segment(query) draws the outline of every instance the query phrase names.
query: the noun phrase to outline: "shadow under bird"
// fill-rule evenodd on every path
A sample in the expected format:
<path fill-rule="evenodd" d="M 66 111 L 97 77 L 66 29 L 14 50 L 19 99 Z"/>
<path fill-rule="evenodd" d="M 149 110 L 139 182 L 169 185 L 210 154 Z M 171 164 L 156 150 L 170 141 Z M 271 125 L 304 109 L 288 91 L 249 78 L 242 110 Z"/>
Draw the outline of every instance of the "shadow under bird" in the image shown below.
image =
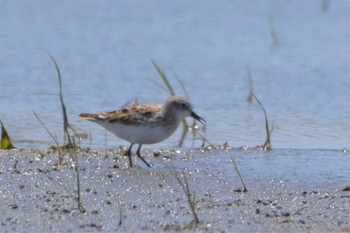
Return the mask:
<path fill-rule="evenodd" d="M 176 130 L 185 117 L 192 117 L 202 123 L 206 122 L 202 118 L 193 111 L 193 106 L 187 98 L 180 96 L 172 96 L 166 100 L 164 104 L 157 104 L 141 105 L 135 104 L 131 106 L 127 106 L 111 112 L 95 114 L 90 114 L 84 113 L 80 114 L 81 118 L 91 121 L 100 125 L 118 137 L 131 143 L 127 153 L 130 165 L 132 168 L 131 150 L 134 144 L 139 144 L 136 154 L 148 167 L 152 166 L 140 155 L 140 149 L 143 144 L 153 144 L 161 142 L 171 136 Z"/>

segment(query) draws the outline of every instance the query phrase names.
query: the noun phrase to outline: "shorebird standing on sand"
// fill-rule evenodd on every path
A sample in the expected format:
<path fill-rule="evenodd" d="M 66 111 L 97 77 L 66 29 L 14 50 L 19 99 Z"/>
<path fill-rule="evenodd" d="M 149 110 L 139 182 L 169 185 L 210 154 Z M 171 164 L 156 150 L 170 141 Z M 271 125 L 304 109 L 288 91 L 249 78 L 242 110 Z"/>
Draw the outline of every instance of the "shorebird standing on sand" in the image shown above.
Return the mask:
<path fill-rule="evenodd" d="M 91 114 L 81 113 L 80 117 L 98 124 L 118 137 L 131 143 L 127 153 L 130 165 L 132 168 L 131 150 L 134 144 L 139 144 L 136 154 L 148 167 L 152 166 L 140 155 L 140 149 L 143 144 L 153 144 L 158 143 L 166 139 L 174 133 L 183 119 L 190 116 L 204 124 L 204 120 L 193 111 L 193 107 L 191 103 L 187 98 L 179 96 L 173 96 L 168 98 L 164 104 L 140 105 L 136 104 L 124 107 L 115 111 L 105 113 Z"/>

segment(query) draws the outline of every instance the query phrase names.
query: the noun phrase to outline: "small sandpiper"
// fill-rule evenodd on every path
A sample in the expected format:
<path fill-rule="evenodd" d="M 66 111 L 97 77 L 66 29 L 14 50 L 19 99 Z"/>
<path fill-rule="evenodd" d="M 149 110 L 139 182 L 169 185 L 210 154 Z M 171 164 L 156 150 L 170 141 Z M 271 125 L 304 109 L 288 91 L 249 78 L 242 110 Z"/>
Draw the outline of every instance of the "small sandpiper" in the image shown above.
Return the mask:
<path fill-rule="evenodd" d="M 140 149 L 143 144 L 153 144 L 158 143 L 166 139 L 174 133 L 183 119 L 189 116 L 203 123 L 205 122 L 202 118 L 193 111 L 193 107 L 191 103 L 187 98 L 180 96 L 170 96 L 163 105 L 159 104 L 141 105 L 135 104 L 131 106 L 127 106 L 111 112 L 95 114 L 90 114 L 84 113 L 80 114 L 81 118 L 97 123 L 118 137 L 131 143 L 127 153 L 129 160 L 130 167 L 132 167 L 131 150 L 134 144 L 139 144 L 136 154 L 148 167 L 152 166 L 140 155 Z"/>

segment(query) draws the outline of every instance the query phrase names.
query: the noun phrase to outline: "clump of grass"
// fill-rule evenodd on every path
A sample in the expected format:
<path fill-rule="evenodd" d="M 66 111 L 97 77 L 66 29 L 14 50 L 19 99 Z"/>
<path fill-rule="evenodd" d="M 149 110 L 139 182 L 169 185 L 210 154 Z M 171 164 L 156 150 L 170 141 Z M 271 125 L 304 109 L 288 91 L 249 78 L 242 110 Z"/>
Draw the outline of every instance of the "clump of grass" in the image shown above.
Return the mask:
<path fill-rule="evenodd" d="M 59 87 L 59 96 L 61 105 L 63 120 L 64 141 L 64 145 L 60 146 L 56 135 L 54 136 L 47 128 L 36 112 L 32 111 L 40 123 L 46 131 L 54 141 L 56 145 L 57 146 L 50 147 L 53 149 L 58 151 L 59 155 L 59 162 L 61 165 L 63 161 L 62 150 L 71 149 L 75 150 L 79 150 L 80 147 L 77 145 L 75 139 L 73 135 L 81 135 L 69 124 L 66 107 L 64 102 L 62 86 L 62 79 L 60 69 L 58 64 L 55 58 L 50 54 L 48 54 L 52 61 L 54 65 L 58 75 Z M 72 135 L 70 132 L 68 131 L 72 131 Z M 80 136 L 79 139 L 80 141 Z"/>
<path fill-rule="evenodd" d="M 63 152 L 65 151 L 69 152 L 70 157 L 74 160 L 74 167 L 76 175 L 77 188 L 77 193 L 76 197 L 74 197 L 77 201 L 79 211 L 83 213 L 85 210 L 82 204 L 81 199 L 80 182 L 80 178 L 78 160 L 76 152 L 77 152 L 79 148 L 75 142 L 74 137 L 70 135 L 69 129 L 75 134 L 73 135 L 78 135 L 78 134 L 69 123 L 65 103 L 64 105 L 62 86 L 62 80 L 60 70 L 58 64 L 53 56 L 49 55 L 55 66 L 58 75 L 60 94 L 59 93 L 61 105 L 63 118 L 64 141 L 64 145 L 60 146 L 58 141 L 57 136 L 53 135 L 45 125 L 43 121 L 40 118 L 38 114 L 34 110 L 33 112 L 36 117 L 42 126 L 54 141 L 56 145 L 53 149 L 57 150 L 59 154 L 59 164 L 63 164 Z M 66 139 L 68 141 L 66 144 Z"/>
<path fill-rule="evenodd" d="M 63 119 L 64 141 L 64 142 L 68 141 L 60 148 L 69 149 L 77 149 L 78 147 L 75 142 L 75 141 L 74 137 L 70 135 L 69 129 L 73 131 L 74 134 L 78 134 L 77 133 L 69 123 L 67 113 L 66 107 L 64 101 L 62 87 L 62 79 L 61 74 L 58 63 L 57 62 L 55 58 L 50 54 L 49 55 L 50 57 L 55 66 L 58 75 L 59 87 L 59 94 L 62 111 Z M 78 204 L 78 208 L 81 212 L 85 212 L 85 210 L 82 205 L 81 201 L 80 182 L 80 178 L 77 154 L 73 153 L 70 153 L 71 157 L 73 157 L 75 164 L 74 168 L 75 168 L 76 177 L 77 185 L 77 195 L 76 199 Z"/>
<path fill-rule="evenodd" d="M 234 159 L 232 157 L 231 160 L 234 165 L 235 170 L 239 177 L 243 186 L 243 189 L 241 188 L 235 190 L 235 192 L 247 192 L 248 190 L 244 182 L 240 172 Z"/>
<path fill-rule="evenodd" d="M 193 138 L 193 143 L 197 137 L 198 134 L 199 138 L 203 140 L 202 147 L 204 147 L 205 142 L 207 142 L 211 145 L 212 145 L 206 137 L 198 131 L 199 128 L 195 120 L 192 124 L 188 123 L 186 119 L 185 118 L 182 122 L 183 127 L 183 131 L 180 138 L 178 145 L 180 147 L 182 147 L 187 136 L 189 131 L 192 132 Z M 175 95 L 175 92 L 167 76 L 163 70 L 153 61 L 152 62 L 152 63 L 161 79 L 165 86 L 165 87 L 157 82 L 153 80 L 149 80 L 161 88 L 165 91 L 170 95 Z M 176 78 L 187 98 L 190 99 L 187 91 L 184 84 L 183 83 L 178 76 L 175 75 Z"/>
<path fill-rule="evenodd" d="M 200 222 L 196 212 L 196 208 L 197 204 L 195 193 L 191 194 L 188 181 L 184 170 L 182 170 L 182 174 L 183 180 L 181 179 L 181 175 L 174 169 L 176 168 L 171 168 L 172 172 L 173 172 L 176 179 L 180 185 L 185 195 L 193 218 L 193 222 L 196 224 L 198 224 Z"/>
<path fill-rule="evenodd" d="M 0 149 L 2 150 L 6 150 L 15 149 L 17 148 L 13 145 L 11 140 L 1 120 L 0 121 L 2 133 L 1 136 L 1 145 Z"/>
<path fill-rule="evenodd" d="M 247 75 L 249 82 L 249 88 L 250 92 L 248 97 L 247 99 L 248 103 L 252 103 L 253 100 L 255 100 L 261 108 L 263 111 L 265 119 L 265 125 L 266 135 L 266 139 L 264 144 L 259 146 L 260 145 L 256 146 L 257 149 L 261 149 L 267 151 L 267 150 L 271 150 L 272 146 L 271 141 L 271 134 L 273 130 L 273 128 L 274 124 L 270 130 L 269 125 L 267 114 L 266 111 L 264 107 L 260 101 L 256 96 L 253 90 L 253 84 L 250 69 L 251 68 L 247 67 L 247 71 L 248 75 Z"/>

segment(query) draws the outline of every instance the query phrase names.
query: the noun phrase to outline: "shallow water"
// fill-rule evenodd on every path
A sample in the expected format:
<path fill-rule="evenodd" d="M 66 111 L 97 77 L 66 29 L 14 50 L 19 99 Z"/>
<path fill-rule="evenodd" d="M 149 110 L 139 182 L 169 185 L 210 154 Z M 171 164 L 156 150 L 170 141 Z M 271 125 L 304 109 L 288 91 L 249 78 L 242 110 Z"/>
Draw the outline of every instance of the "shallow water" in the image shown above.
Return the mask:
<path fill-rule="evenodd" d="M 228 143 L 236 148 L 243 145 L 254 146 L 263 143 L 265 138 L 263 113 L 256 104 L 249 105 L 246 101 L 249 91 L 247 76 L 247 65 L 251 70 L 255 93 L 266 108 L 271 123 L 275 122 L 276 127 L 273 132 L 272 141 L 274 148 L 333 149 L 349 148 L 350 142 L 350 39 L 349 1 L 332 1 L 328 10 L 322 10 L 322 1 L 262 1 L 251 3 L 246 1 L 224 2 L 205 1 L 200 4 L 183 0 L 174 2 L 143 1 L 139 3 L 114 1 L 101 2 L 91 1 L 28 2 L 10 1 L 3 3 L 0 9 L 0 31 L 2 36 L 0 40 L 0 116 L 17 148 L 44 148 L 54 144 L 31 111 L 36 111 L 50 130 L 62 139 L 62 119 L 58 95 L 58 82 L 56 72 L 47 52 L 51 53 L 59 63 L 63 78 L 64 95 L 71 123 L 81 131 L 92 135 L 92 139 L 84 141 L 82 145 L 98 148 L 114 148 L 127 143 L 107 134 L 97 126 L 79 119 L 77 115 L 82 112 L 95 112 L 112 110 L 137 97 L 139 103 L 162 102 L 169 95 L 148 80 L 160 80 L 150 60 L 153 60 L 166 71 L 177 92 L 183 93 L 175 77 L 180 77 L 187 89 L 198 114 L 207 119 L 207 137 L 214 144 Z M 175 146 L 180 136 L 181 129 L 171 139 L 150 148 L 167 148 Z M 271 35 L 272 28 L 276 31 L 279 41 L 278 46 L 274 45 Z"/>

